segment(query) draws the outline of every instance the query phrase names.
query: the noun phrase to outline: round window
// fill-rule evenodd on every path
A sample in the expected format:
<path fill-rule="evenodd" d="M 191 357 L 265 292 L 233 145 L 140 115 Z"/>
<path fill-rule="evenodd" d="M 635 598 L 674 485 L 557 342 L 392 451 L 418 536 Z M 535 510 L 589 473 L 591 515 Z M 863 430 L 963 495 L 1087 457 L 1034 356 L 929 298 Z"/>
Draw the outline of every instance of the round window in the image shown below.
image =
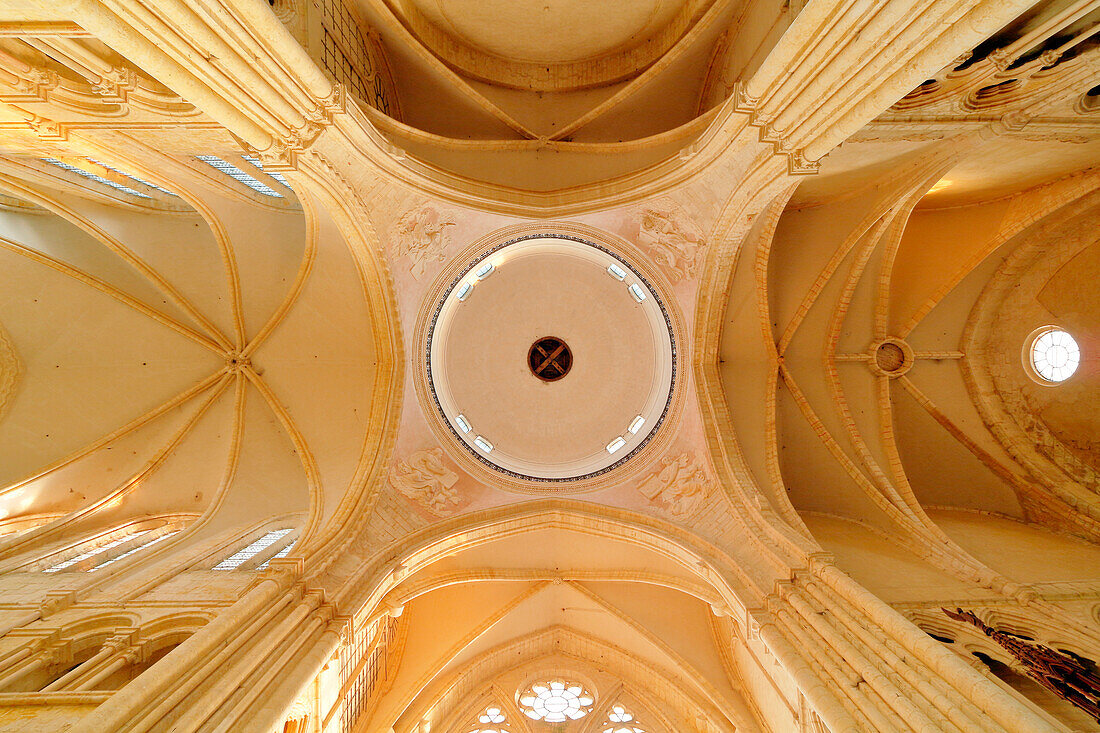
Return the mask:
<path fill-rule="evenodd" d="M 528 687 L 519 697 L 519 704 L 525 715 L 531 719 L 554 723 L 559 723 L 582 718 L 591 712 L 595 698 L 580 683 L 559 679 L 537 682 Z"/>
<path fill-rule="evenodd" d="M 1030 336 L 1026 349 L 1026 362 L 1030 372 L 1040 383 L 1053 384 L 1063 382 L 1074 374 L 1080 364 L 1080 349 L 1074 338 L 1066 331 L 1051 325 L 1037 330 Z"/>

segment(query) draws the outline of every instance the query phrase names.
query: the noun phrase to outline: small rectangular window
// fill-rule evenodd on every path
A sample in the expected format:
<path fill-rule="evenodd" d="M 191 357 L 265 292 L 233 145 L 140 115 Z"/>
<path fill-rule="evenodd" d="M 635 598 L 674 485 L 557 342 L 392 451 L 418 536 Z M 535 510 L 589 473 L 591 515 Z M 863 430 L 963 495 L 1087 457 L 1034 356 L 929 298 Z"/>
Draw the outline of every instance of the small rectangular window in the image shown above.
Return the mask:
<path fill-rule="evenodd" d="M 42 161 L 75 174 L 89 180 L 91 180 L 119 191 L 140 198 L 151 199 L 151 196 L 130 187 L 120 184 L 98 175 L 82 169 L 55 158 L 43 158 Z"/>
<path fill-rule="evenodd" d="M 289 554 L 295 543 L 296 542 L 292 541 L 276 554 L 258 566 L 257 565 L 257 570 L 262 570 L 267 568 L 271 560 L 275 559 L 284 558 Z"/>
<path fill-rule="evenodd" d="M 213 570 L 231 570 L 235 569 L 261 552 L 292 531 L 291 527 L 269 532 L 245 547 L 237 551 L 214 566 Z"/>
<path fill-rule="evenodd" d="M 284 186 L 290 189 L 290 185 L 287 179 L 281 173 L 274 171 L 267 171 L 260 160 L 254 156 L 248 155 L 244 155 L 242 158 Z"/>
<path fill-rule="evenodd" d="M 97 546 L 68 559 L 51 566 L 43 570 L 43 572 L 51 573 L 61 571 L 85 560 L 107 551 L 125 543 L 149 531 L 150 530 L 142 530 L 116 539 L 104 545 Z"/>
<path fill-rule="evenodd" d="M 133 548 L 111 559 L 90 568 L 89 572 L 95 571 L 119 561 L 127 557 L 166 540 L 177 534 L 181 530 L 174 530 Z"/>
<path fill-rule="evenodd" d="M 140 184 L 172 196 L 176 196 L 176 194 L 170 191 L 131 174 L 92 158 L 86 158 L 89 162 L 120 174 Z"/>
<path fill-rule="evenodd" d="M 242 170 L 221 158 L 216 156 L 206 155 L 197 155 L 196 158 L 255 191 L 263 195 L 276 198 L 284 198 L 281 194 Z"/>

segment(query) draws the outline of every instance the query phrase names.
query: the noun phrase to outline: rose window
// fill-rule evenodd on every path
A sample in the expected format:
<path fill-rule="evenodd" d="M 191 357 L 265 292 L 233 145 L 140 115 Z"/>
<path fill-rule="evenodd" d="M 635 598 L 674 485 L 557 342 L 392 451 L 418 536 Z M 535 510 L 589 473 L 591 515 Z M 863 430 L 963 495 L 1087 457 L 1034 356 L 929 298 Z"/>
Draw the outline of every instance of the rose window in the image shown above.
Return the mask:
<path fill-rule="evenodd" d="M 556 723 L 580 719 L 591 712 L 595 697 L 579 683 L 559 679 L 553 680 L 536 682 L 520 695 L 519 704 L 525 715 L 534 720 Z"/>
<path fill-rule="evenodd" d="M 1047 383 L 1057 383 L 1065 380 L 1074 374 L 1080 362 L 1080 350 L 1074 338 L 1066 331 L 1056 328 L 1048 328 L 1040 331 L 1033 339 L 1030 349 L 1031 365 L 1040 378 Z"/>

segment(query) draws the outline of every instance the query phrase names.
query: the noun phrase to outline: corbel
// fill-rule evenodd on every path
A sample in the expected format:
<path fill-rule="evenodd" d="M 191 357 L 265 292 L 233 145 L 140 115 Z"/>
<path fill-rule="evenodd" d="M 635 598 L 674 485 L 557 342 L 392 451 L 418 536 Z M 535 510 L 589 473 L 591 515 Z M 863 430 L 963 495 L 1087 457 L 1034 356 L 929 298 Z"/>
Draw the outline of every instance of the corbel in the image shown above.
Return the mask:
<path fill-rule="evenodd" d="M 243 147 L 260 160 L 265 171 L 297 171 L 297 154 L 299 150 L 283 140 L 276 140 L 264 150 L 258 150 L 240 141 Z"/>
<path fill-rule="evenodd" d="M 67 127 L 58 121 L 48 119 L 34 114 L 27 123 L 38 137 L 44 141 L 57 142 L 67 142 L 69 134 Z"/>
<path fill-rule="evenodd" d="M 806 158 L 802 149 L 796 149 L 786 153 L 788 165 L 788 172 L 792 175 L 810 175 L 818 173 L 820 169 L 820 161 L 811 161 Z"/>
<path fill-rule="evenodd" d="M 347 97 L 346 86 L 341 83 L 334 83 L 332 92 L 324 98 L 320 100 L 320 106 L 327 114 L 329 124 L 333 115 L 346 113 Z"/>
<path fill-rule="evenodd" d="M 1022 112 L 1018 111 L 1009 111 L 1003 115 L 997 120 L 989 125 L 993 132 L 998 135 L 1019 132 L 1031 121 L 1030 117 Z"/>
<path fill-rule="evenodd" d="M 93 92 L 102 97 L 104 101 L 116 103 L 125 103 L 129 93 L 138 87 L 138 74 L 132 69 L 125 67 L 112 67 L 109 71 L 101 75 L 99 82 L 93 85 Z"/>
<path fill-rule="evenodd" d="M 45 666 L 58 664 L 63 665 L 72 665 L 74 656 L 70 639 L 57 638 L 47 643 L 43 643 L 36 656 Z"/>
<path fill-rule="evenodd" d="M 755 115 L 758 105 L 760 99 L 750 96 L 746 90 L 745 82 L 742 80 L 737 80 L 734 84 L 730 97 L 732 101 L 733 111 L 751 116 Z"/>
<path fill-rule="evenodd" d="M 40 614 L 43 619 L 69 607 L 76 602 L 76 592 L 72 590 L 60 590 L 56 591 L 48 591 L 39 606 L 39 610 Z"/>
<path fill-rule="evenodd" d="M 34 67 L 28 71 L 16 74 L 17 81 L 14 85 L 15 93 L 8 93 L 1 95 L 4 102 L 48 102 L 48 91 L 55 89 L 60 83 L 58 74 L 51 70 Z"/>
<path fill-rule="evenodd" d="M 1007 48 L 1000 48 L 992 51 L 988 54 L 987 58 L 992 65 L 1000 72 L 1006 71 L 1011 64 L 1015 61 L 1016 55 L 1009 52 Z"/>

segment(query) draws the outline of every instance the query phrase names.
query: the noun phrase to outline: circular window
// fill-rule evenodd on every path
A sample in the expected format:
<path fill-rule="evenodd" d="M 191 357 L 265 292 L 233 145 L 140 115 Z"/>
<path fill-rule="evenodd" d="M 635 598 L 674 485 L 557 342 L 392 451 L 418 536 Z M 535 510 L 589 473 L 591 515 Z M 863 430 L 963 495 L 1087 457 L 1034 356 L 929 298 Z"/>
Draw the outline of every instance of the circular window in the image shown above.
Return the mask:
<path fill-rule="evenodd" d="M 1080 362 L 1080 350 L 1076 340 L 1067 332 L 1057 327 L 1044 327 L 1031 334 L 1026 352 L 1027 364 L 1035 377 L 1043 383 L 1053 384 L 1063 382 L 1074 374 Z"/>
<path fill-rule="evenodd" d="M 538 340 L 531 347 L 528 354 L 528 363 L 532 373 L 541 380 L 548 382 L 555 382 L 568 374 L 572 366 L 572 354 L 566 343 L 557 337 L 546 337 Z"/>
<path fill-rule="evenodd" d="M 579 683 L 558 679 L 533 684 L 519 696 L 519 703 L 525 715 L 534 720 L 556 723 L 583 718 L 591 712 L 595 698 Z"/>

